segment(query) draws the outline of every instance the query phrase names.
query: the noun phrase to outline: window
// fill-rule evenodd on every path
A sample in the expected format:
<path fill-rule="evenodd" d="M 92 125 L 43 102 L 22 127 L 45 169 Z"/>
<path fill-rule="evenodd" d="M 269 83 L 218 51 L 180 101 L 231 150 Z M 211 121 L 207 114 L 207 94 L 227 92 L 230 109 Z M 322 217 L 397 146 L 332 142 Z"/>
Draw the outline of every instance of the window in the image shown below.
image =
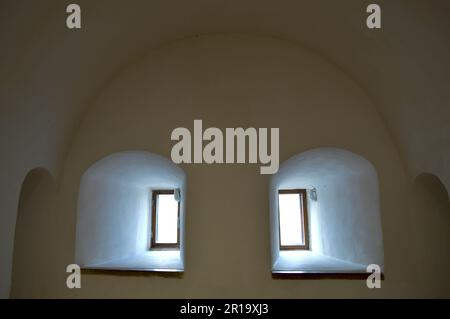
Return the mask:
<path fill-rule="evenodd" d="M 152 209 L 151 248 L 164 249 L 164 248 L 175 249 L 179 249 L 180 245 L 179 217 L 180 205 L 179 201 L 176 199 L 174 190 L 154 190 L 152 196 Z"/>
<path fill-rule="evenodd" d="M 187 179 L 184 171 L 170 160 L 158 154 L 138 150 L 136 151 L 127 151 L 111 154 L 99 160 L 86 170 L 81 178 L 78 198 L 75 252 L 75 262 L 83 269 L 113 271 L 137 271 L 175 273 L 183 272 L 185 267 L 184 236 L 186 208 L 185 202 L 186 184 Z M 161 196 L 160 199 L 176 199 L 177 202 L 160 200 L 158 210 L 159 226 L 153 231 L 151 227 L 156 226 L 156 209 L 157 193 L 164 195 L 176 195 L 174 196 Z M 158 227 L 159 232 L 154 248 L 152 244 L 152 234 L 156 234 Z M 175 205 L 167 207 L 167 202 Z M 168 231 L 162 229 L 168 227 Z"/>
<path fill-rule="evenodd" d="M 271 265 L 273 278 L 353 278 L 367 278 L 367 265 L 378 264 L 383 272 L 384 266 L 383 245 L 380 212 L 378 176 L 375 168 L 370 161 L 352 152 L 335 148 L 319 148 L 300 153 L 281 164 L 278 172 L 270 178 L 270 215 Z"/>
<path fill-rule="evenodd" d="M 279 216 L 279 234 L 280 250 L 309 250 L 308 222 L 307 217 L 307 204 L 306 202 L 307 198 L 305 189 L 298 189 L 294 190 L 279 190 L 278 194 Z"/>

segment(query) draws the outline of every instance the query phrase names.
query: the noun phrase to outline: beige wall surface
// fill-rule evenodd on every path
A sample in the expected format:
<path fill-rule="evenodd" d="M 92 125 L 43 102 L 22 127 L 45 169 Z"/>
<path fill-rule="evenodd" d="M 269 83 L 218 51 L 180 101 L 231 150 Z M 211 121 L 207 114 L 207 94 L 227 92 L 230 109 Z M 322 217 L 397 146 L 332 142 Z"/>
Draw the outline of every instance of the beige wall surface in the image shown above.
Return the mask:
<path fill-rule="evenodd" d="M 11 297 L 137 297 L 141 298 L 248 297 L 287 298 L 320 297 L 450 297 L 450 276 L 445 272 L 450 265 L 450 256 L 443 252 L 450 242 L 450 212 L 447 192 L 442 184 L 421 180 L 413 188 L 397 148 L 375 103 L 360 86 L 338 68 L 315 54 L 291 42 L 268 37 L 244 35 L 212 35 L 188 38 L 170 43 L 153 50 L 115 76 L 99 93 L 86 112 L 72 142 L 57 186 L 46 178 L 30 176 L 24 183 L 35 185 L 35 192 L 22 191 L 15 243 Z M 65 267 L 74 261 L 76 215 L 79 185 L 82 175 L 92 164 L 108 155 L 125 150 L 144 150 L 170 158 L 171 147 L 170 132 L 177 127 L 186 127 L 193 130 L 193 119 L 202 119 L 204 127 L 276 127 L 280 128 L 280 162 L 306 150 L 322 147 L 336 147 L 351 151 L 368 159 L 378 171 L 386 278 L 381 289 L 369 290 L 363 280 L 279 280 L 271 278 L 269 224 L 269 176 L 259 174 L 259 164 L 182 164 L 187 176 L 186 221 L 186 267 L 182 278 L 164 277 L 153 274 L 86 274 L 82 276 L 82 289 L 68 290 L 65 285 Z"/>

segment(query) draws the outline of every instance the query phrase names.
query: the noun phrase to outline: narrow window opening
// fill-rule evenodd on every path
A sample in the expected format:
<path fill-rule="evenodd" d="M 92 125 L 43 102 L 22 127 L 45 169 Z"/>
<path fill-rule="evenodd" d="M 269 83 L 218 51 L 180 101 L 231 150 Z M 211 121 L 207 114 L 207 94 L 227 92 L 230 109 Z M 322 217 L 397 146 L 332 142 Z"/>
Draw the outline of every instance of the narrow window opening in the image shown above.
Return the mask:
<path fill-rule="evenodd" d="M 174 190 L 154 190 L 152 194 L 152 206 L 151 249 L 180 249 L 180 231 L 179 227 L 180 209 L 180 202 L 176 199 Z"/>
<path fill-rule="evenodd" d="M 297 189 L 295 190 L 279 190 L 278 194 L 279 228 L 279 234 L 280 250 L 309 250 L 308 218 L 307 213 L 307 194 L 305 189 Z"/>

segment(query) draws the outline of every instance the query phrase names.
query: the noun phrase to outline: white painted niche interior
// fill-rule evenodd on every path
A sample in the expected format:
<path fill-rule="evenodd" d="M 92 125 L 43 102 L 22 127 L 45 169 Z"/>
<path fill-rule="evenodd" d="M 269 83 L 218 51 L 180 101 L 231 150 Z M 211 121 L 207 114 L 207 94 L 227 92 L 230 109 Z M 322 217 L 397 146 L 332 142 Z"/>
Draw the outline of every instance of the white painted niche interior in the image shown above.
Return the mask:
<path fill-rule="evenodd" d="M 76 261 L 82 268 L 93 269 L 134 270 L 143 271 L 169 271 L 180 272 L 184 270 L 184 236 L 186 176 L 183 170 L 168 159 L 158 155 L 142 151 L 128 151 L 111 155 L 95 163 L 83 174 L 80 185 L 77 213 L 76 234 Z M 151 190 L 156 189 L 180 189 L 180 250 L 150 250 L 151 210 Z"/>
<path fill-rule="evenodd" d="M 282 164 L 277 174 L 272 176 L 270 184 L 270 212 L 272 273 L 365 273 L 368 264 L 377 264 L 384 270 L 384 259 L 380 212 L 378 177 L 375 169 L 369 161 L 360 156 L 345 150 L 333 148 L 321 148 L 304 152 L 293 157 Z M 279 189 L 307 189 L 310 250 L 279 250 L 278 199 L 278 193 Z M 310 191 L 315 188 L 317 193 L 317 201 L 312 200 Z"/>

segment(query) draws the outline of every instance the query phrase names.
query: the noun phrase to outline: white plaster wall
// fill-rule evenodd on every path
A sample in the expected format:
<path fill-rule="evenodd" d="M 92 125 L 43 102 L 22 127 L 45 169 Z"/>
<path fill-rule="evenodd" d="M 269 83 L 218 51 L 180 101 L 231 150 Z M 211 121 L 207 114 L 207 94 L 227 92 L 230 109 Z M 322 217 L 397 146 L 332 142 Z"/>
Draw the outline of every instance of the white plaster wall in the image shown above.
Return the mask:
<path fill-rule="evenodd" d="M 65 2 L 51 0 L 33 1 L 4 0 L 0 4 L 0 41 L 2 45 L 0 64 L 0 132 L 1 163 L 0 198 L 1 205 L 0 224 L 0 297 L 7 297 L 9 293 L 14 233 L 18 201 L 22 182 L 29 170 L 40 166 L 49 169 L 57 180 L 76 130 L 91 100 L 117 72 L 152 48 L 166 42 L 200 34 L 241 33 L 278 36 L 310 48 L 320 56 L 331 61 L 359 83 L 374 100 L 388 126 L 404 162 L 413 176 L 423 172 L 435 173 L 450 190 L 448 134 L 449 136 L 449 79 L 450 62 L 449 21 L 449 2 L 438 0 L 418 0 L 380 1 L 383 11 L 383 25 L 389 32 L 374 32 L 366 29 L 361 15 L 365 13 L 364 3 L 358 0 L 345 0 L 345 5 L 333 6 L 328 0 L 316 1 L 285 1 L 262 4 L 259 0 L 241 2 L 237 5 L 207 1 L 178 1 L 175 6 L 171 1 L 134 1 L 133 6 L 123 6 L 123 0 L 94 1 L 82 0 L 78 2 L 87 14 L 83 18 L 89 27 L 88 32 L 68 33 L 61 16 L 65 11 Z"/>
<path fill-rule="evenodd" d="M 301 188 L 311 189 L 316 187 L 317 193 L 317 203 L 308 198 L 310 204 L 309 211 L 311 250 L 316 253 L 352 263 L 366 265 L 374 263 L 383 267 L 384 263 L 383 250 L 383 242 L 381 228 L 378 177 L 373 165 L 364 158 L 345 150 L 330 148 L 322 148 L 304 152 L 291 158 L 281 165 L 279 172 L 272 178 L 270 193 L 272 198 L 277 198 L 278 189 Z M 277 208 L 274 204 L 271 208 L 272 256 L 272 262 L 276 264 L 278 257 L 278 220 L 273 216 L 277 216 Z"/>
<path fill-rule="evenodd" d="M 116 268 L 124 265 L 129 268 L 151 268 L 153 259 L 165 261 L 157 253 L 147 254 L 149 247 L 150 213 L 151 189 L 177 188 L 181 190 L 181 203 L 180 207 L 181 225 L 184 225 L 185 176 L 182 170 L 168 160 L 160 156 L 146 152 L 130 151 L 111 155 L 99 161 L 89 168 L 83 176 L 81 183 L 77 211 L 76 240 L 76 262 L 85 267 L 97 267 L 101 264 Z M 180 236 L 182 238 L 178 258 L 183 265 L 184 254 L 180 255 L 184 248 L 184 229 Z M 129 260 L 138 260 L 133 263 Z"/>
<path fill-rule="evenodd" d="M 143 240 L 141 228 L 147 228 L 148 224 L 147 212 L 148 204 L 148 197 L 145 189 L 98 180 L 84 179 L 80 189 L 80 196 L 77 221 L 76 262 L 82 266 L 92 266 L 112 260 L 134 255 L 145 251 L 146 240 Z"/>
<path fill-rule="evenodd" d="M 269 216 L 267 201 L 268 176 L 260 176 L 256 165 L 183 165 L 189 177 L 187 232 L 187 267 L 182 279 L 170 280 L 148 277 L 135 280 L 112 276 L 88 276 L 85 288 L 78 292 L 59 289 L 58 296 L 111 297 L 256 297 L 367 297 L 418 296 L 424 287 L 441 286 L 441 281 L 424 280 L 419 287 L 413 278 L 420 273 L 404 265 L 414 265 L 415 258 L 422 258 L 424 254 L 411 245 L 411 239 L 419 238 L 410 226 L 423 220 L 423 213 L 412 216 L 407 208 L 407 184 L 395 145 L 373 103 L 359 86 L 333 65 L 294 44 L 270 38 L 238 35 L 215 35 L 183 40 L 152 51 L 143 60 L 129 68 L 108 85 L 86 114 L 71 145 L 60 184 L 60 222 L 63 236 L 56 239 L 55 254 L 62 255 L 61 262 L 53 266 L 56 273 L 73 261 L 76 205 L 81 176 L 95 162 L 110 154 L 129 149 L 143 149 L 170 157 L 170 131 L 179 126 L 190 127 L 196 118 L 203 117 L 205 125 L 223 128 L 240 126 L 280 127 L 280 161 L 309 149 L 324 146 L 342 147 L 362 155 L 374 163 L 380 178 L 386 259 L 387 280 L 379 291 L 368 290 L 361 282 L 346 282 L 344 289 L 342 281 L 274 281 L 270 275 Z M 405 224 L 405 213 L 410 224 Z M 425 272 L 434 271 L 431 266 Z"/>
<path fill-rule="evenodd" d="M 171 149 L 175 142 L 170 140 L 171 131 L 178 127 L 192 128 L 194 119 L 203 118 L 204 127 L 280 127 L 280 160 L 284 161 L 306 150 L 325 145 L 347 148 L 371 160 L 384 178 L 383 189 L 397 186 L 402 179 L 401 170 L 388 134 L 373 105 L 361 89 L 339 70 L 298 46 L 282 41 L 260 37 L 233 35 L 217 35 L 181 40 L 156 50 L 122 73 L 105 89 L 85 116 L 68 158 L 61 192 L 68 198 L 78 190 L 80 175 L 95 162 L 109 154 L 128 149 L 142 149 L 169 157 Z M 162 296 L 161 290 L 172 296 L 231 296 L 237 292 L 241 296 L 255 296 L 263 294 L 275 296 L 311 296 L 316 282 L 278 282 L 270 277 L 269 211 L 267 191 L 270 177 L 259 175 L 259 165 L 230 164 L 216 165 L 183 164 L 183 169 L 189 177 L 188 210 L 186 217 L 186 266 L 182 279 L 173 282 L 148 279 L 137 282 L 120 281 L 120 285 L 132 290 L 134 295 L 151 296 Z M 116 277 L 103 284 L 103 276 L 90 278 L 97 288 L 82 293 L 98 295 L 110 292 L 108 288 L 119 283 Z M 400 202 L 392 199 L 391 192 L 386 192 L 386 216 L 392 220 Z M 338 291 L 339 282 L 326 282 L 321 290 L 325 294 L 331 290 Z M 365 295 L 365 286 L 355 281 L 349 292 Z M 62 211 L 73 212 L 73 202 L 65 199 Z M 152 285 L 156 289 L 148 292 L 147 286 Z M 387 294 L 393 290 L 382 290 Z"/>

